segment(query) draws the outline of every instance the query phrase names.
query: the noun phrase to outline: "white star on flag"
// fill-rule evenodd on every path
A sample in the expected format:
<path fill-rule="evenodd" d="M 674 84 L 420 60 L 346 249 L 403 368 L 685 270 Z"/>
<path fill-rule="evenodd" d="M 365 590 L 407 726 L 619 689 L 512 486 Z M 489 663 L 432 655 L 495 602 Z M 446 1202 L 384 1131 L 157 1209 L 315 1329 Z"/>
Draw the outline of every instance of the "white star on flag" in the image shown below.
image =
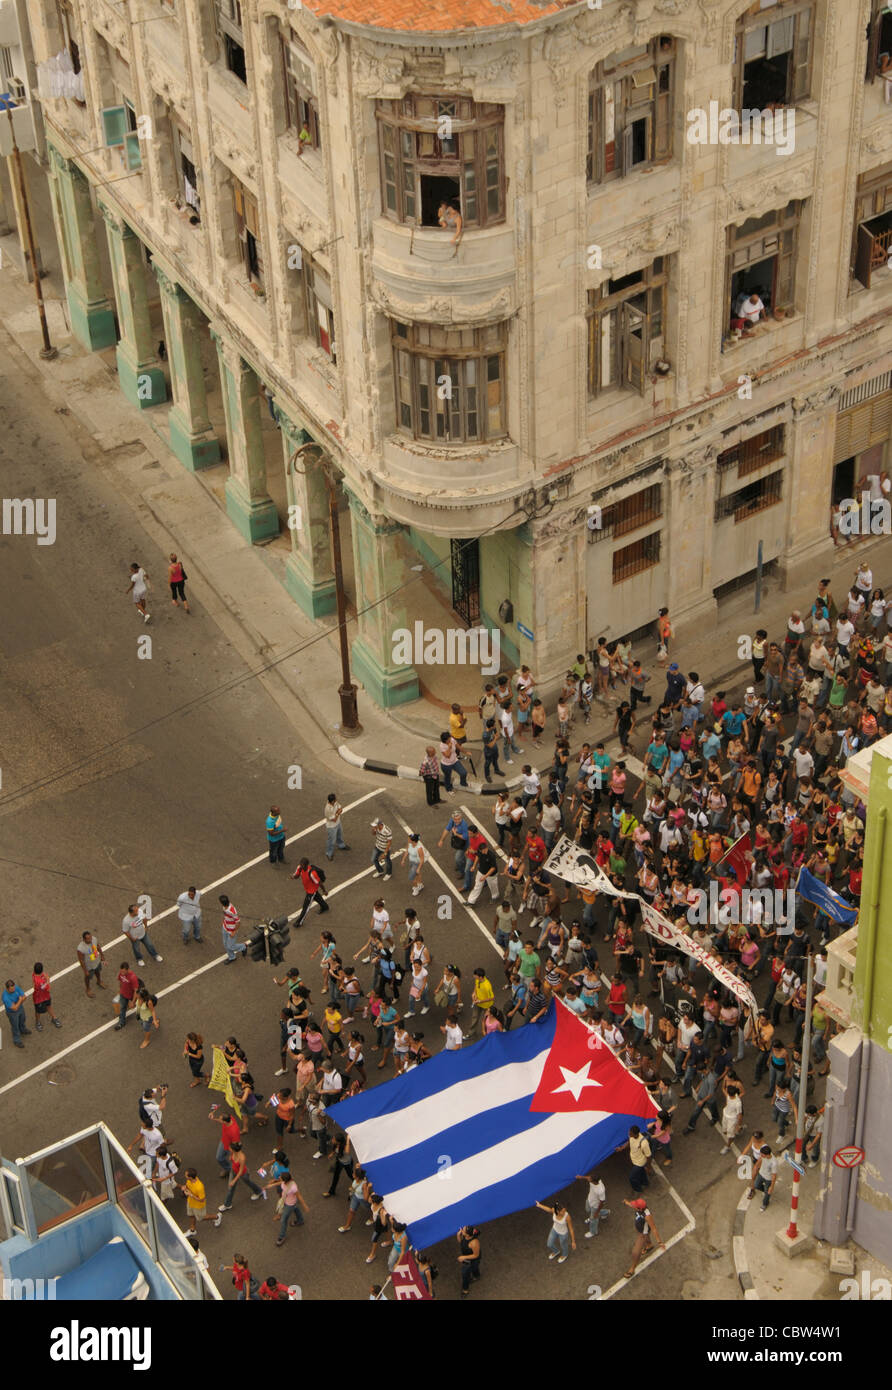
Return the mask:
<path fill-rule="evenodd" d="M 576 1073 L 561 1065 L 560 1070 L 564 1078 L 564 1082 L 553 1090 L 553 1094 L 568 1092 L 572 1094 L 574 1101 L 578 1102 L 582 1090 L 587 1086 L 599 1086 L 603 1084 L 588 1075 L 590 1063 L 586 1062 Z"/>

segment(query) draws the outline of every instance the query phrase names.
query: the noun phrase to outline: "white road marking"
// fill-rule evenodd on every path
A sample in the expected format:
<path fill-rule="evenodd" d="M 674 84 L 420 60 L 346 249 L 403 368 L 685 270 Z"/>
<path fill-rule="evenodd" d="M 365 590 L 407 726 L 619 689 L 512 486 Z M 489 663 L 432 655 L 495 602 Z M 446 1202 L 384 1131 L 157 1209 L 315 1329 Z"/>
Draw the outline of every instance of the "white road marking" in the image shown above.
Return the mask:
<path fill-rule="evenodd" d="M 464 902 L 460 895 L 461 890 L 452 883 L 447 875 L 434 858 L 430 850 L 425 845 L 425 865 L 430 864 L 450 890 L 450 895 L 455 897 L 477 926 L 485 938 L 501 958 L 501 953 L 493 935 L 486 927 L 477 914 L 473 907 Z M 400 815 L 396 814 L 395 818 L 408 834 L 414 833 L 409 825 Z"/>
<path fill-rule="evenodd" d="M 1 1095 L 53 1065 L 63 1058 L 115 1026 L 115 1017 L 4 1085 L 0 1087 Z M 227 959 L 224 953 L 189 974 L 156 992 L 159 999 L 181 988 Z M 347 880 L 332 887 L 325 895 L 330 897 L 375 872 L 371 863 L 366 869 Z M 320 822 L 291 838 L 296 839 L 325 822 Z M 166 913 L 158 915 L 167 915 L 175 909 L 169 909 Z M 261 862 L 266 856 L 261 856 L 257 862 Z M 219 882 L 227 881 L 222 878 Z"/>
<path fill-rule="evenodd" d="M 680 1209 L 685 1219 L 685 1225 L 666 1242 L 664 1249 L 656 1249 L 639 1264 L 631 1278 L 635 1278 L 696 1228 L 695 1218 L 680 1195 L 660 1169 L 655 1169 L 655 1175 L 663 1181 L 668 1189 L 669 1193 Z M 624 1277 L 617 1281 L 601 1296 L 600 1301 L 606 1301 L 631 1281 Z"/>
<path fill-rule="evenodd" d="M 262 854 L 233 870 L 199 890 L 202 896 L 213 889 L 228 882 L 248 869 L 268 860 L 268 854 Z M 324 826 L 326 822 L 323 818 L 287 839 L 286 844 L 290 845 L 315 830 Z M 380 787 L 342 808 L 345 812 L 360 805 L 373 797 L 384 793 L 384 789 Z M 178 910 L 176 904 L 150 918 L 147 926 L 154 925 Z M 53 974 L 50 978 L 51 983 L 82 967 L 78 963 L 74 963 Z M 122 934 L 100 949 L 104 952 L 129 939 Z M 33 989 L 26 992 L 26 997 L 33 995 Z"/>

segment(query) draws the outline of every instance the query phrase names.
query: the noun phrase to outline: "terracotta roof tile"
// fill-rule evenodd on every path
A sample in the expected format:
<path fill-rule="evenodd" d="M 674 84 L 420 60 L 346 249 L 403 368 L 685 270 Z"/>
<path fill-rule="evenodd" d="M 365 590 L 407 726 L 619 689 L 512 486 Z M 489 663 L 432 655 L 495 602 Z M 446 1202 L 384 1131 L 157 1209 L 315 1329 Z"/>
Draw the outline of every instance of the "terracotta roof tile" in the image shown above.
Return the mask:
<path fill-rule="evenodd" d="M 524 24 L 559 12 L 578 0 L 304 0 L 304 4 L 318 16 L 327 16 L 387 30 L 423 32 L 444 32 L 471 29 L 486 29 L 508 24 Z"/>

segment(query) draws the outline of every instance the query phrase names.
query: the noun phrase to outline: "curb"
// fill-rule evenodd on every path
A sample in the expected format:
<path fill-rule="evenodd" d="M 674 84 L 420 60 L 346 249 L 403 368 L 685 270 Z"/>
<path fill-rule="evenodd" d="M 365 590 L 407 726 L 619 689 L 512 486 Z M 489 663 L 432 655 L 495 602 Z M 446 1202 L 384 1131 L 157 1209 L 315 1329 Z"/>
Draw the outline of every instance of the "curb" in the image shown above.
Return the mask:
<path fill-rule="evenodd" d="M 746 1242 L 744 1233 L 745 1220 L 749 1205 L 749 1199 L 745 1193 L 741 1197 L 735 1212 L 732 1233 L 732 1250 L 735 1268 L 741 1288 L 746 1300 L 760 1300 L 747 1264 Z"/>
<path fill-rule="evenodd" d="M 352 766 L 380 775 L 394 776 L 402 780 L 409 780 L 419 782 L 423 780 L 418 773 L 408 766 L 379 761 L 357 754 L 346 745 L 340 744 L 337 750 L 342 759 Z M 489 785 L 470 781 L 460 790 L 478 796 L 496 795 L 501 792 L 507 792 L 521 784 L 522 778 L 518 777 L 508 782 L 496 783 Z"/>

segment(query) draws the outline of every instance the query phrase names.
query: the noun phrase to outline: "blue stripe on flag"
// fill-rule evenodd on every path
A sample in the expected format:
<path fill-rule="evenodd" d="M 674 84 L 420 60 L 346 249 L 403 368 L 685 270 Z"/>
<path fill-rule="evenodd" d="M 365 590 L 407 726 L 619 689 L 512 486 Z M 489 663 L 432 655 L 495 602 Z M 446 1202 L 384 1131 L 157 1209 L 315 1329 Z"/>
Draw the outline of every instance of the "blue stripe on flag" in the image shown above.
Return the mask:
<path fill-rule="evenodd" d="M 641 1121 L 639 1116 L 611 1115 L 562 1150 L 559 1154 L 542 1159 L 515 1176 L 492 1185 L 409 1225 L 410 1240 L 416 1249 L 424 1250 L 442 1240 L 453 1239 L 462 1225 L 481 1225 L 503 1215 L 528 1208 L 571 1185 L 578 1173 L 588 1173 L 627 1141 L 630 1126 Z M 377 1164 L 368 1165 L 373 1186 L 386 1197 L 386 1190 L 377 1182 Z M 444 1196 L 448 1195 L 448 1178 L 443 1178 Z"/>
<path fill-rule="evenodd" d="M 459 1083 L 499 1069 L 507 1064 L 528 1061 L 550 1046 L 554 1039 L 557 1017 L 552 1009 L 540 1023 L 525 1026 L 513 1032 L 495 1033 L 467 1048 L 441 1053 L 401 1076 L 337 1103 L 330 1113 L 342 1127 L 347 1128 L 369 1119 L 388 1114 L 396 1117 L 402 1109 Z"/>

